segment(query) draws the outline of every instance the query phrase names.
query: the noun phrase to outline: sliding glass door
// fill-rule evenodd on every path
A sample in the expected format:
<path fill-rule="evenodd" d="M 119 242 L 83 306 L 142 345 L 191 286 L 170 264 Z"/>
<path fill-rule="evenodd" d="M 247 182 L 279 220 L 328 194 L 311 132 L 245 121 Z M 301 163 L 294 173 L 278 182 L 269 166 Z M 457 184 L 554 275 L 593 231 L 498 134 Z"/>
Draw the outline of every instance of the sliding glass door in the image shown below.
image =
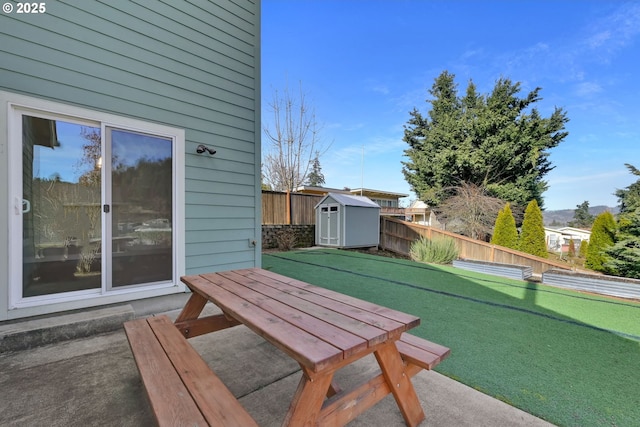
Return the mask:
<path fill-rule="evenodd" d="M 90 289 L 100 289 L 102 281 L 100 256 L 102 224 L 101 209 L 100 127 L 24 115 L 22 119 L 22 261 L 23 267 L 22 296 L 27 297 Z"/>
<path fill-rule="evenodd" d="M 45 298 L 54 294 L 62 298 L 68 293 L 103 294 L 129 287 L 151 286 L 174 281 L 176 252 L 175 241 L 175 138 L 122 128 L 84 120 L 25 111 L 16 115 L 16 122 L 21 127 L 22 145 L 21 171 L 16 201 L 16 215 L 21 217 L 21 232 L 22 248 L 20 260 L 22 273 L 21 287 L 14 300 Z"/>
<path fill-rule="evenodd" d="M 110 217 L 111 245 L 109 252 L 111 259 L 111 287 L 117 287 L 171 280 L 173 268 L 173 213 L 172 152 L 172 140 L 151 135 L 121 130 L 106 128 L 106 139 L 110 144 L 111 174 L 111 213 Z"/>

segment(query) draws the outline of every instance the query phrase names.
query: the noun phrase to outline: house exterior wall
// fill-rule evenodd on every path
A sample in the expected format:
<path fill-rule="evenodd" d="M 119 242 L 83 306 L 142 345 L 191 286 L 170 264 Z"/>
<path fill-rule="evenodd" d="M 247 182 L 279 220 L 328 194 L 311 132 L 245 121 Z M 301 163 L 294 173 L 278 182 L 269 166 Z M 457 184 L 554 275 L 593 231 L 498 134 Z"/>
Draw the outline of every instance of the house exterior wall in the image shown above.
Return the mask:
<path fill-rule="evenodd" d="M 0 91 L 49 101 L 182 129 L 185 135 L 184 172 L 184 270 L 186 274 L 259 266 L 261 249 L 260 158 L 260 1 L 235 1 L 216 0 L 207 2 L 153 2 L 153 8 L 146 2 L 124 1 L 120 2 L 46 1 L 46 12 L 36 14 L 0 13 Z M 7 108 L 4 104 L 0 111 L 0 245 L 4 252 L 10 250 L 7 226 L 11 210 L 9 198 Z M 7 256 L 0 258 L 0 320 L 8 318 L 7 291 L 9 278 Z M 216 148 L 215 156 L 195 154 L 199 143 Z M 67 309 L 80 307 L 82 303 L 60 306 Z M 133 300 L 144 295 L 132 293 L 128 298 Z"/>
<path fill-rule="evenodd" d="M 556 251 L 568 250 L 567 246 L 570 240 L 573 240 L 577 250 L 578 249 L 582 241 L 589 241 L 590 237 L 590 231 L 571 227 L 564 227 L 556 229 L 545 228 L 545 236 L 548 249 Z"/>

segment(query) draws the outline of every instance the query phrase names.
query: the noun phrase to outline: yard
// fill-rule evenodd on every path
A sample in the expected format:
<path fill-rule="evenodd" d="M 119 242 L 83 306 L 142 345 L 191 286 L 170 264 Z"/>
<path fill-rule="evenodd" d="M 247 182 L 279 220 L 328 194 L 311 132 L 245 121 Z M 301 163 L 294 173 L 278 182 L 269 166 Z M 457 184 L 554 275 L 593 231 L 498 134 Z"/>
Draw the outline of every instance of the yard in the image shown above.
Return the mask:
<path fill-rule="evenodd" d="M 404 260 L 333 249 L 322 249 L 263 254 L 263 268 L 419 316 L 423 323 L 411 332 L 451 348 L 452 355 L 436 369 L 441 373 L 557 425 L 564 426 L 637 426 L 640 414 L 640 303 L 590 295 L 555 288 L 536 283 L 500 278 L 443 266 L 426 265 Z"/>

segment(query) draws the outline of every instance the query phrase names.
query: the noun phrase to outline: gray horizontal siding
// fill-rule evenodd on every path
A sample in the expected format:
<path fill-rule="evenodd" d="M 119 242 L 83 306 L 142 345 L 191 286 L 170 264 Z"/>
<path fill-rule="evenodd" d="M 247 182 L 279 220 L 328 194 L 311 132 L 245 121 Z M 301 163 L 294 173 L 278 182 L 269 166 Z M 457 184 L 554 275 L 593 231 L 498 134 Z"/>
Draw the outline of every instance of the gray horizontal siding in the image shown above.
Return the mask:
<path fill-rule="evenodd" d="M 245 207 L 227 206 L 211 205 L 208 210 L 206 207 L 196 209 L 194 206 L 187 215 L 187 219 L 198 219 L 202 218 L 221 219 L 231 218 L 244 219 L 254 219 L 254 207 Z"/>
<path fill-rule="evenodd" d="M 193 130 L 190 133 L 190 141 L 194 144 L 186 149 L 188 153 L 195 153 L 196 145 L 203 143 L 207 145 L 211 145 L 218 149 L 229 149 L 240 152 L 245 152 L 253 155 L 255 151 L 255 146 L 253 140 L 253 132 L 248 130 L 244 130 L 236 128 L 226 128 L 226 134 L 216 134 L 214 128 L 212 132 L 202 132 L 198 130 Z"/>
<path fill-rule="evenodd" d="M 201 168 L 196 169 L 192 167 L 191 172 L 192 179 L 202 180 L 200 181 L 208 180 L 207 177 L 208 176 L 217 182 L 224 183 L 252 186 L 254 185 L 253 177 L 247 173 L 240 173 L 216 170 L 212 171 L 207 169 Z"/>
<path fill-rule="evenodd" d="M 57 67 L 48 71 L 46 62 L 13 56 L 3 60 L 2 67 L 9 67 L 14 70 L 19 70 L 2 77 L 18 82 L 24 80 L 28 72 L 34 85 L 39 86 L 44 82 L 54 83 L 52 89 L 59 89 L 59 82 L 65 81 L 66 90 L 80 91 L 86 95 L 90 93 L 93 97 L 106 105 L 120 101 L 141 100 L 130 105 L 140 119 L 145 117 L 145 111 L 157 111 L 159 106 L 166 106 L 163 108 L 167 120 L 177 112 L 187 113 L 193 117 L 206 118 L 212 123 L 242 130 L 251 131 L 253 124 L 252 112 L 246 108 L 241 108 L 231 103 L 225 111 L 217 111 L 207 104 L 212 98 L 196 93 L 185 93 L 184 89 L 124 73 L 114 72 L 109 76 L 110 80 L 102 79 L 99 72 L 92 74 L 80 73 L 76 71 L 80 65 L 73 68 Z M 92 62 L 86 68 L 97 67 Z M 199 128 L 204 132 L 207 128 Z M 160 118 L 161 122 L 168 123 Z M 125 80 L 127 84 L 120 83 Z M 102 73 L 105 67 L 101 67 Z M 144 91 L 139 87 L 145 87 Z M 147 85 L 143 86 L 146 80 Z"/>
<path fill-rule="evenodd" d="M 217 191 L 227 194 L 234 194 L 249 197 L 254 197 L 253 187 L 248 185 L 233 184 L 227 183 L 221 183 Z M 213 180 L 209 181 L 199 180 L 187 179 L 186 185 L 186 189 L 188 192 L 205 193 L 215 192 L 216 190 L 212 186 Z"/>
<path fill-rule="evenodd" d="M 454 260 L 453 265 L 454 267 L 476 272 L 521 280 L 526 280 L 532 276 L 532 267 L 526 266 L 506 264 L 469 260 Z"/>
<path fill-rule="evenodd" d="M 260 148 L 259 141 L 259 2 L 236 0 L 195 1 L 158 0 L 102 1 L 61 0 L 47 3 L 47 13 L 39 15 L 0 14 L 0 89 L 29 95 L 185 129 L 186 231 L 187 271 L 220 269 L 232 266 L 252 266 L 259 261 L 246 239 L 256 238 L 256 224 L 260 223 L 257 193 Z M 195 149 L 200 143 L 217 149 L 216 156 L 195 155 Z"/>
<path fill-rule="evenodd" d="M 196 154 L 197 145 L 187 140 L 187 154 L 191 162 L 194 167 L 200 167 L 224 171 L 234 171 L 244 173 L 252 169 L 254 162 L 250 160 L 255 156 L 255 153 L 250 153 L 232 148 L 221 148 L 216 142 L 220 139 L 210 139 L 199 142 L 218 150 L 214 158 L 207 155 Z"/>
<path fill-rule="evenodd" d="M 194 95 L 214 96 L 221 100 L 239 105 L 246 110 L 251 111 L 252 88 L 230 82 L 226 79 L 206 74 L 202 71 L 188 67 L 184 63 L 172 70 L 166 68 L 167 64 L 162 68 L 152 64 L 143 64 L 133 58 L 127 58 L 110 51 L 96 50 L 84 55 L 81 50 L 83 46 L 78 40 L 71 40 L 61 35 L 50 35 L 47 39 L 43 30 L 41 43 L 35 34 L 28 39 L 14 38 L 11 49 L 21 51 L 28 55 L 22 58 L 32 61 L 25 64 L 46 64 L 59 63 L 59 69 L 75 78 L 84 78 L 93 83 L 92 78 L 118 83 L 126 87 L 145 87 L 153 93 L 153 88 L 150 84 L 165 86 L 167 82 L 173 82 L 181 90 L 188 90 Z M 41 78 L 41 70 L 25 70 L 27 75 Z M 5 30 L 16 31 L 19 24 L 11 21 Z M 59 51 L 61 45 L 66 47 L 75 46 L 79 53 L 75 54 L 73 50 Z M 190 75 L 201 79 L 183 77 L 176 72 L 186 72 Z M 175 59 L 160 57 L 159 61 L 175 62 Z M 211 87 L 208 82 L 217 83 L 220 87 Z M 153 67 L 153 73 L 149 73 L 149 67 Z M 111 65 L 118 64 L 118 68 Z"/>
<path fill-rule="evenodd" d="M 235 238 L 226 240 L 220 240 L 212 242 L 191 243 L 186 246 L 187 256 L 198 255 L 212 251 L 216 253 L 244 252 L 249 246 L 248 238 L 239 240 L 237 236 Z"/>
<path fill-rule="evenodd" d="M 47 13 L 38 17 L 3 16 L 0 31 L 11 38 L 10 42 L 0 44 L 0 49 L 9 54 L 1 65 L 9 72 L 13 71 L 22 79 L 29 76 L 90 90 L 112 82 L 118 86 L 102 93 L 123 93 L 125 98 L 143 102 L 145 96 L 130 96 L 128 89 L 146 90 L 150 94 L 161 94 L 177 101 L 192 98 L 206 102 L 208 97 L 222 102 L 206 106 L 214 111 L 218 108 L 226 116 L 231 108 L 243 107 L 248 118 L 252 117 L 255 71 L 252 57 L 243 63 L 229 53 L 223 54 L 215 50 L 216 39 L 209 35 L 198 44 L 188 37 L 194 37 L 181 22 L 173 32 L 166 28 L 152 27 L 142 19 L 152 13 L 142 7 L 139 15 L 129 15 L 116 11 L 113 7 L 94 2 L 75 2 L 73 6 L 57 2 L 48 6 Z M 247 53 L 236 48 L 246 46 L 246 40 L 234 45 L 236 54 L 246 57 Z M 208 33 L 214 35 L 222 33 L 208 26 Z M 113 2 L 122 6 L 130 6 L 131 2 Z M 172 96 L 171 87 L 179 88 L 178 93 Z M 4 67 L 5 62 L 12 59 L 15 63 Z M 229 50 L 234 39 L 225 44 Z M 189 33 L 177 35 L 176 30 Z M 92 14 L 79 9 L 90 9 Z M 147 105 L 159 106 L 154 101 Z M 209 19 L 200 15 L 197 19 Z M 253 130 L 249 124 L 246 129 Z"/>
<path fill-rule="evenodd" d="M 253 262 L 253 258 L 250 252 L 243 250 L 233 252 L 226 250 L 214 253 L 198 255 L 191 255 L 188 257 L 190 260 L 189 273 L 191 274 L 204 271 L 211 271 L 211 266 L 215 265 L 218 270 L 226 270 L 234 268 L 246 268 L 246 265 Z M 197 270 L 198 270 L 193 272 L 190 270 Z"/>
<path fill-rule="evenodd" d="M 248 207 L 254 207 L 256 201 L 251 198 L 243 196 L 208 192 L 209 193 L 201 193 L 189 192 L 186 196 L 186 203 L 190 205 L 217 206 Z"/>
<path fill-rule="evenodd" d="M 542 274 L 543 283 L 554 286 L 571 289 L 625 298 L 640 299 L 640 280 L 636 280 L 603 275 L 564 272 L 556 270 L 549 270 Z"/>
<path fill-rule="evenodd" d="M 186 238 L 190 245 L 195 244 L 217 242 L 225 242 L 248 239 L 253 237 L 253 230 L 221 229 L 223 230 L 194 230 L 186 232 Z"/>
<path fill-rule="evenodd" d="M 225 230 L 223 229 L 247 230 L 252 232 L 256 231 L 253 227 L 254 223 L 252 219 L 246 218 L 189 218 L 187 215 L 187 231 Z"/>
<path fill-rule="evenodd" d="M 180 87 L 191 88 L 193 93 L 216 91 L 220 93 L 225 92 L 232 96 L 244 95 L 247 100 L 249 109 L 253 90 L 253 68 L 245 65 L 239 70 L 237 59 L 215 52 L 208 46 L 198 46 L 198 55 L 194 57 L 192 41 L 163 29 L 158 30 L 166 35 L 158 39 L 113 23 L 101 17 L 84 13 L 56 1 L 56 8 L 50 7 L 48 13 L 42 16 L 43 28 L 28 24 L 27 28 L 17 19 L 7 19 L 1 31 L 14 35 L 12 43 L 5 47 L 16 53 L 24 52 L 30 57 L 38 58 L 24 50 L 13 49 L 13 43 L 24 42 L 31 50 L 40 46 L 51 49 L 58 57 L 52 62 L 46 62 L 64 68 L 68 62 L 74 58 L 84 66 L 77 69 L 84 71 L 85 61 L 105 66 L 101 73 L 122 70 L 133 76 L 139 75 L 163 82 L 177 81 Z M 125 15 L 116 18 L 121 22 L 133 21 L 131 16 Z M 77 2 L 88 7 L 100 6 L 95 2 Z M 177 39 L 189 45 L 172 46 Z M 143 26 L 138 19 L 131 29 Z M 54 16 L 57 11 L 60 16 Z M 57 8 L 67 9 L 62 11 Z"/>

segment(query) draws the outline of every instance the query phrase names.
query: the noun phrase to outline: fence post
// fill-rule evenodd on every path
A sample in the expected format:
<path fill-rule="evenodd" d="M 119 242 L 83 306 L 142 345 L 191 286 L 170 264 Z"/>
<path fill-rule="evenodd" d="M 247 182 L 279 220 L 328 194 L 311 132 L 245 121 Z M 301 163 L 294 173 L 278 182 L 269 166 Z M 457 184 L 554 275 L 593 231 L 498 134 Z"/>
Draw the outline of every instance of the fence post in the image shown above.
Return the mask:
<path fill-rule="evenodd" d="M 291 194 L 289 190 L 287 190 L 286 193 L 286 224 L 290 225 L 291 223 Z"/>

